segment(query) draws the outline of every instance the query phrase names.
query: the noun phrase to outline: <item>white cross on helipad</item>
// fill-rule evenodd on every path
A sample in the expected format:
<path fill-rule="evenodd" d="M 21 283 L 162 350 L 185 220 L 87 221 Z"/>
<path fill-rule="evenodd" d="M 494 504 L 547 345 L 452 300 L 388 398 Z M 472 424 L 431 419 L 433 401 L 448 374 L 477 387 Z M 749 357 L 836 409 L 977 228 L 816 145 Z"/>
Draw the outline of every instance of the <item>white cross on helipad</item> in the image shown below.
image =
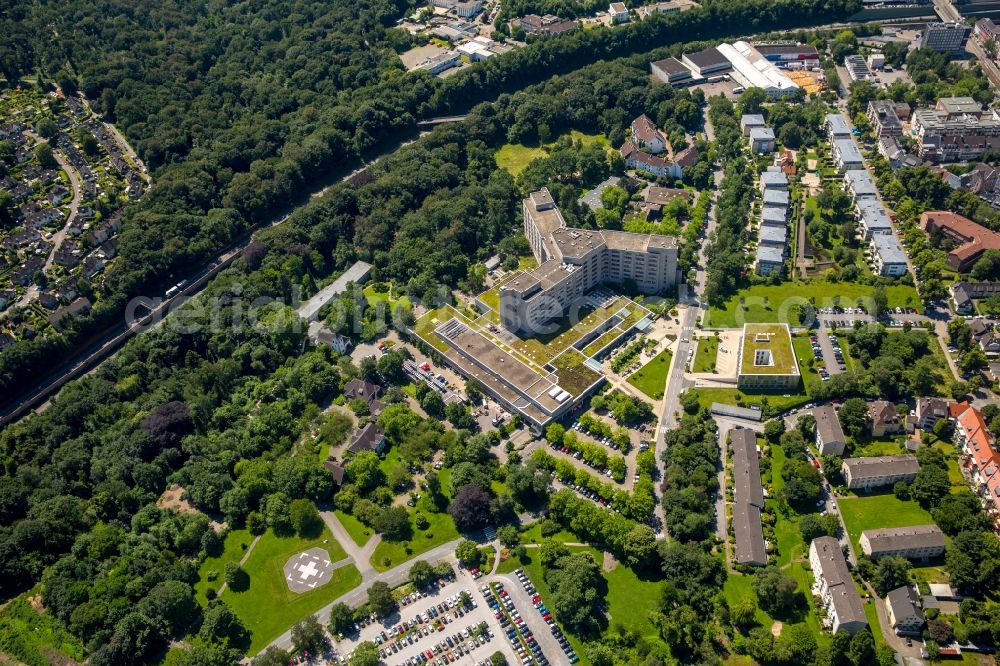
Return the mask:
<path fill-rule="evenodd" d="M 310 561 L 307 565 L 299 567 L 299 574 L 301 579 L 307 579 L 317 575 L 319 571 L 313 561 Z"/>

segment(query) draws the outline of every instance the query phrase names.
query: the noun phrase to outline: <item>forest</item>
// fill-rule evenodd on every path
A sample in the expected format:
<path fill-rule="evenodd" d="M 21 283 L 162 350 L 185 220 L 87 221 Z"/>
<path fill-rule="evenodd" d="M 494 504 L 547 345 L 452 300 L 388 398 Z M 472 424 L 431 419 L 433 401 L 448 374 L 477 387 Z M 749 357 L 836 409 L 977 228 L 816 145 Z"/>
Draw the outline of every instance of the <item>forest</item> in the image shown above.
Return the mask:
<path fill-rule="evenodd" d="M 801 27 L 854 13 L 857 0 L 714 1 L 677 15 L 662 15 L 621 28 L 579 31 L 529 45 L 439 81 L 423 73 L 405 74 L 395 51 L 409 44 L 390 24 L 408 8 L 405 3 L 367 2 L 360 14 L 356 3 L 296 0 L 247 6 L 219 2 L 170 4 L 108 0 L 82 4 L 62 0 L 46 4 L 19 5 L 0 17 L 0 32 L 9 36 L 0 47 L 0 62 L 8 82 L 37 73 L 68 91 L 78 89 L 129 138 L 154 175 L 154 186 L 141 202 L 127 209 L 118 260 L 91 315 L 80 319 L 59 334 L 18 341 L 0 354 L 0 389 L 15 389 L 19 378 L 48 369 L 77 344 L 116 321 L 130 296 L 156 294 L 197 268 L 223 246 L 276 215 L 321 182 L 413 130 L 417 118 L 454 113 L 593 62 L 658 49 L 654 57 L 680 53 L 681 43 L 763 28 Z M 591 110 L 599 107 L 586 91 L 579 92 Z"/>

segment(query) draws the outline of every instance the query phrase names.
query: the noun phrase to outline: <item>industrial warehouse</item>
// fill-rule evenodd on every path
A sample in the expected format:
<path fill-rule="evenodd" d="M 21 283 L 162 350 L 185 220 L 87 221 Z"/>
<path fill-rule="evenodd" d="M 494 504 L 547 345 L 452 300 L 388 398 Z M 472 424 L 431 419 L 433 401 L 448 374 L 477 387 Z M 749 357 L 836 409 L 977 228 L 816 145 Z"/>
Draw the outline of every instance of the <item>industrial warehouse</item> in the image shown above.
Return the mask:
<path fill-rule="evenodd" d="M 763 89 L 771 100 L 796 96 L 803 90 L 803 85 L 811 85 L 795 74 L 805 74 L 804 70 L 818 67 L 818 53 L 813 46 L 795 44 L 753 45 L 743 41 L 732 43 L 725 43 L 695 53 L 685 54 L 679 59 L 669 58 L 651 63 L 651 71 L 660 80 L 671 85 L 682 86 L 722 80 L 729 76 L 743 88 L 757 87 Z"/>

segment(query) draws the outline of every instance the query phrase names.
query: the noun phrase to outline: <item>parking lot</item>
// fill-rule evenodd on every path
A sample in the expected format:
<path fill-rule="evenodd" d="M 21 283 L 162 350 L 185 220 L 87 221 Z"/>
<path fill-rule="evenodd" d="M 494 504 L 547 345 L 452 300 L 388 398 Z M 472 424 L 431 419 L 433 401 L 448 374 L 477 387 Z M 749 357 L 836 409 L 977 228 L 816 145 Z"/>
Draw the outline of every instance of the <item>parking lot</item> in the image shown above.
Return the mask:
<path fill-rule="evenodd" d="M 458 583 L 448 583 L 444 587 L 418 597 L 407 603 L 404 599 L 395 613 L 381 621 L 374 621 L 338 643 L 336 649 L 340 655 L 349 655 L 361 641 L 376 642 L 383 663 L 394 666 L 399 666 L 423 663 L 475 665 L 489 659 L 490 655 L 499 650 L 514 664 L 518 662 L 510 646 L 497 632 L 499 625 L 477 591 L 464 577 Z M 463 606 L 460 602 L 462 591 L 468 595 L 469 603 Z M 487 632 L 479 629 L 485 625 Z"/>
<path fill-rule="evenodd" d="M 524 642 L 531 647 L 531 655 L 527 654 L 527 650 L 522 650 L 518 659 L 510 664 L 526 664 L 536 663 L 540 665 L 576 663 L 579 659 L 561 630 L 556 624 L 545 604 L 545 600 L 539 595 L 524 571 L 519 569 L 512 574 L 494 577 L 494 581 L 499 581 L 505 594 L 498 594 L 496 598 L 503 601 L 503 613 L 497 604 L 496 612 L 512 618 L 503 629 L 505 636 L 510 636 L 510 632 L 514 629 L 516 639 L 531 637 Z M 481 590 L 485 598 L 489 597 L 489 591 Z M 508 638 L 508 643 L 513 644 L 515 639 Z"/>

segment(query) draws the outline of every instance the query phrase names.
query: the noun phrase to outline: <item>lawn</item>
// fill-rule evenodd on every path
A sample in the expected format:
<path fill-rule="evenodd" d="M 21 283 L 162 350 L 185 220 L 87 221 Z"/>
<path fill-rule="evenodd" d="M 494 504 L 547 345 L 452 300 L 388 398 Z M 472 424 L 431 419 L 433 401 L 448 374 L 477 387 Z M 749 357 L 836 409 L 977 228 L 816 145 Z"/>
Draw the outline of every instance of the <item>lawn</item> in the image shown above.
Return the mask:
<path fill-rule="evenodd" d="M 373 530 L 362 523 L 352 515 L 336 509 L 334 512 L 337 518 L 353 540 L 359 547 L 363 547 L 370 539 L 373 535 Z"/>
<path fill-rule="evenodd" d="M 515 177 L 528 166 L 531 161 L 537 158 L 546 156 L 548 152 L 547 148 L 552 146 L 555 142 L 539 146 L 527 146 L 520 144 L 506 144 L 499 149 L 495 155 L 497 166 L 506 170 Z M 588 135 L 573 129 L 569 136 L 575 141 L 580 140 L 585 146 L 595 143 L 608 144 L 607 139 L 601 135 Z"/>
<path fill-rule="evenodd" d="M 254 538 L 248 530 L 232 530 L 226 535 L 223 551 L 218 557 L 208 557 L 199 568 L 199 581 L 193 586 L 198 603 L 207 604 L 205 594 L 208 589 L 213 588 L 217 591 L 223 583 L 225 565 L 229 562 L 239 562 Z M 208 577 L 211 572 L 216 572 L 216 580 L 209 582 Z"/>
<path fill-rule="evenodd" d="M 806 392 L 801 390 L 796 393 L 787 394 L 779 391 L 742 391 L 738 389 L 711 388 L 692 389 L 702 407 L 708 409 L 713 402 L 743 406 L 758 405 L 766 412 L 770 410 L 781 412 L 797 407 L 809 402 L 810 398 Z"/>
<path fill-rule="evenodd" d="M 578 542 L 579 538 L 571 532 L 564 529 L 548 537 L 543 537 L 541 530 L 541 522 L 536 521 L 521 532 L 521 542 L 526 544 L 531 543 L 540 543 L 547 538 L 561 543 L 572 542 Z"/>
<path fill-rule="evenodd" d="M 347 555 L 325 527 L 317 538 L 278 537 L 271 530 L 263 535 L 243 567 L 250 581 L 248 590 L 235 592 L 228 588 L 221 598 L 235 611 L 252 635 L 248 653 L 251 657 L 303 617 L 313 613 L 361 583 L 360 572 L 351 564 L 335 569 L 331 580 L 323 586 L 299 595 L 289 590 L 282 570 L 288 558 L 304 550 L 315 547 L 325 548 L 333 561 L 343 560 Z"/>
<path fill-rule="evenodd" d="M 860 552 L 859 541 L 861 533 L 866 530 L 882 528 L 902 527 L 934 523 L 929 513 L 923 509 L 915 501 L 901 501 L 891 494 L 838 499 L 837 503 L 852 543 L 858 553 Z"/>
<path fill-rule="evenodd" d="M 627 382 L 640 390 L 655 401 L 663 398 L 667 376 L 670 368 L 672 353 L 669 349 L 665 349 L 637 371 L 628 377 Z"/>
<path fill-rule="evenodd" d="M 630 568 L 619 563 L 615 568 L 604 574 L 608 584 L 607 605 L 611 624 L 620 624 L 644 637 L 647 641 L 654 642 L 660 640 L 657 629 L 650 620 L 649 614 L 658 608 L 662 591 L 662 585 L 659 581 L 643 580 Z"/>
<path fill-rule="evenodd" d="M 381 302 L 386 302 L 392 308 L 398 304 L 402 305 L 409 310 L 412 306 L 407 296 L 403 295 L 396 299 L 392 298 L 390 292 L 378 292 L 370 285 L 364 288 L 363 293 L 370 307 L 376 307 Z"/>
<path fill-rule="evenodd" d="M 807 335 L 797 335 L 792 337 L 792 344 L 796 357 L 800 375 L 804 383 L 807 392 L 814 392 L 822 383 L 815 367 L 816 363 L 813 354 L 811 344 Z"/>
<path fill-rule="evenodd" d="M 83 644 L 66 630 L 62 623 L 50 614 L 38 612 L 27 599 L 40 593 L 38 587 L 14 599 L 0 610 L 0 652 L 6 655 L 3 663 L 21 663 L 33 666 L 44 666 L 48 664 L 82 662 L 85 654 Z"/>
<path fill-rule="evenodd" d="M 719 345 L 718 337 L 712 336 L 710 337 L 701 337 L 697 338 L 697 348 L 694 359 L 694 366 L 693 371 L 697 373 L 704 372 L 710 373 L 715 371 Z"/>
<path fill-rule="evenodd" d="M 895 455 L 905 453 L 901 445 L 895 441 L 876 440 L 862 443 L 857 446 L 852 455 L 855 457 L 872 457 L 890 455 Z"/>
<path fill-rule="evenodd" d="M 429 521 L 429 527 L 425 530 L 419 530 L 413 522 L 418 509 L 410 508 L 410 519 L 413 536 L 411 540 L 403 542 L 396 542 L 382 541 L 376 546 L 371 559 L 372 566 L 378 571 L 385 571 L 442 544 L 458 538 L 459 534 L 450 516 L 446 513 L 438 513 L 427 510 L 421 511 Z M 423 509 L 423 498 L 420 503 Z"/>
<path fill-rule="evenodd" d="M 956 459 L 956 449 L 954 445 L 943 441 L 939 441 L 932 446 L 938 449 L 944 454 L 948 469 L 948 476 L 952 486 L 951 492 L 956 493 L 968 488 L 968 484 L 963 476 Z"/>
<path fill-rule="evenodd" d="M 873 290 L 872 286 L 853 283 L 832 283 L 821 280 L 783 282 L 779 285 L 758 285 L 741 290 L 721 306 L 711 308 L 706 316 L 705 325 L 717 328 L 734 328 L 750 322 L 779 322 L 799 325 L 791 306 L 800 305 L 811 300 L 817 309 L 839 305 L 846 307 L 856 305 L 859 299 L 870 299 Z M 921 311 L 921 301 L 914 287 L 903 285 L 891 285 L 885 288 L 889 307 L 914 307 Z"/>

